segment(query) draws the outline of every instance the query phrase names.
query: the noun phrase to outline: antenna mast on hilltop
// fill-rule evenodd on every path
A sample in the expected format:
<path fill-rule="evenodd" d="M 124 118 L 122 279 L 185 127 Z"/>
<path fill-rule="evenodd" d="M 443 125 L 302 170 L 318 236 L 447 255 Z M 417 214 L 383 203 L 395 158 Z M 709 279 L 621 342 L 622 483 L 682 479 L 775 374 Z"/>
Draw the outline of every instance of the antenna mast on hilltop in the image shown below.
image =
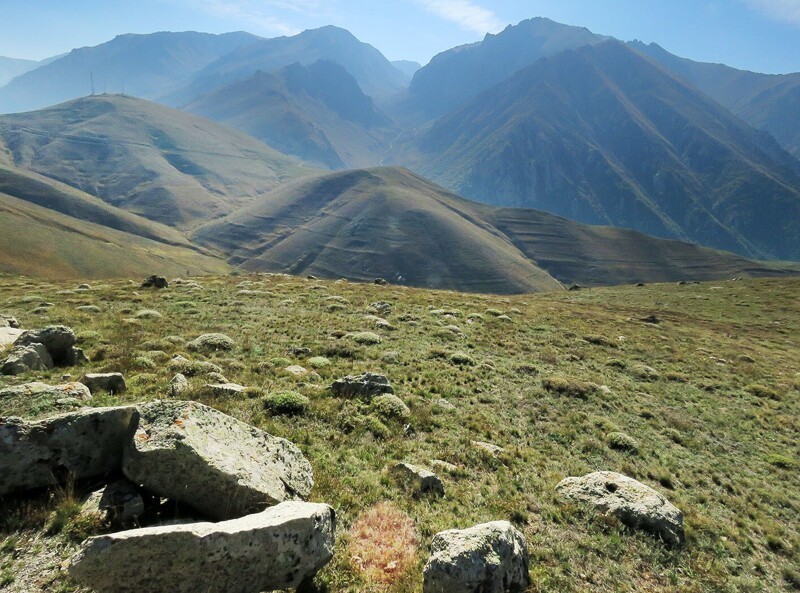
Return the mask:
<path fill-rule="evenodd" d="M 93 72 L 90 72 L 91 90 L 91 95 L 94 96 L 95 94 L 95 89 L 93 76 Z"/>

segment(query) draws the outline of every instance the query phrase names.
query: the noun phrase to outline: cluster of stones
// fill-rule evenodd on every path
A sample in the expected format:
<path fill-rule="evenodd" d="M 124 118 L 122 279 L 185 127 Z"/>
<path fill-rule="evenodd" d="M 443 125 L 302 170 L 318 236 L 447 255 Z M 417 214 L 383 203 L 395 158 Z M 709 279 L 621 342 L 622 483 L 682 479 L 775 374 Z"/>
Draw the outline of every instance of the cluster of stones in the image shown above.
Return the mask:
<path fill-rule="evenodd" d="M 76 338 L 72 329 L 64 326 L 50 326 L 39 330 L 22 332 L 13 342 L 13 348 L 0 366 L 0 374 L 9 375 L 16 375 L 32 371 L 47 370 L 59 366 L 73 366 L 87 361 L 83 351 L 75 346 Z"/>
<path fill-rule="evenodd" d="M 205 591 L 250 593 L 295 587 L 311 577 L 332 558 L 336 517 L 330 506 L 303 502 L 313 486 L 312 466 L 293 443 L 266 433 L 200 403 L 183 401 L 156 401 L 145 405 L 87 409 L 30 423 L 18 418 L 0 418 L 0 495 L 54 485 L 67 478 L 80 479 L 123 473 L 125 480 L 114 482 L 89 498 L 88 509 L 103 513 L 120 525 L 129 524 L 145 511 L 145 500 L 165 498 L 180 502 L 216 523 L 204 522 L 133 529 L 87 539 L 70 562 L 69 571 L 77 580 L 99 592 L 176 592 Z"/>

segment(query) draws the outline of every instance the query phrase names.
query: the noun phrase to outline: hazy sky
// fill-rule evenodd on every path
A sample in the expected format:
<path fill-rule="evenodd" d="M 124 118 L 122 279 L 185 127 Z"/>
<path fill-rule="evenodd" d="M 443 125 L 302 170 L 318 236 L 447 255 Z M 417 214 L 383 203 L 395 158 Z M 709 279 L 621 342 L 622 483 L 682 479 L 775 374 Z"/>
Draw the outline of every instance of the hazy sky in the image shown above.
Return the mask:
<path fill-rule="evenodd" d="M 242 29 L 266 37 L 286 35 L 328 24 L 339 25 L 380 50 L 390 59 L 408 59 L 426 63 L 433 55 L 450 47 L 483 39 L 484 34 L 535 16 L 545 16 L 562 23 L 585 26 L 595 32 L 629 40 L 655 41 L 673 53 L 696 60 L 722 62 L 733 66 L 765 72 L 800 72 L 800 0 L 132 0 L 0 0 L 0 56 L 42 59 L 77 47 L 100 44 L 119 34 L 193 30 L 218 33 Z"/>

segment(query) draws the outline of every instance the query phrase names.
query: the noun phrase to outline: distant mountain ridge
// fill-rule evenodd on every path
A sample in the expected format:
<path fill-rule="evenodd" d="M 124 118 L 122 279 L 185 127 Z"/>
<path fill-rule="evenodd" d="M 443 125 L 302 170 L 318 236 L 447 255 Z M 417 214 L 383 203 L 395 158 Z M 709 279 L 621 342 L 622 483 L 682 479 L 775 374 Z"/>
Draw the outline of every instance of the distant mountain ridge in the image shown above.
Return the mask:
<path fill-rule="evenodd" d="M 261 72 L 250 78 L 219 89 L 186 106 L 185 110 L 225 124 L 249 134 L 286 154 L 298 157 L 313 165 L 334 169 L 339 169 L 377 165 L 384 145 L 399 133 L 390 119 L 375 107 L 371 98 L 363 94 L 355 79 L 341 66 L 333 62 L 321 60 L 307 66 L 295 63 L 272 72 Z"/>
<path fill-rule="evenodd" d="M 14 78 L 38 67 L 40 63 L 33 60 L 19 59 L 0 56 L 0 88 Z"/>
<path fill-rule="evenodd" d="M 630 42 L 630 46 L 658 62 L 726 107 L 753 127 L 767 131 L 785 148 L 796 157 L 800 158 L 800 73 L 777 75 L 765 74 L 735 69 L 725 65 L 698 62 L 673 55 L 654 43 Z"/>
<path fill-rule="evenodd" d="M 321 60 L 335 62 L 344 68 L 358 83 L 364 93 L 373 97 L 388 95 L 404 89 L 407 85 L 406 77 L 397 69 L 375 48 L 358 40 L 349 31 L 333 26 L 327 26 L 309 30 L 293 36 L 259 40 L 230 52 L 211 63 L 198 72 L 189 85 L 162 99 L 169 105 L 180 107 L 193 103 L 208 93 L 233 83 L 247 79 L 259 72 L 270 72 L 295 63 L 306 66 Z"/>
<path fill-rule="evenodd" d="M 75 49 L 68 54 L 14 79 L 0 89 L 0 113 L 13 113 L 43 108 L 90 94 L 93 86 L 96 93 L 125 93 L 142 98 L 155 99 L 181 88 L 189 82 L 196 72 L 221 56 L 259 39 L 248 33 L 238 32 L 219 35 L 191 32 L 176 33 L 163 32 L 144 35 L 126 34 L 98 46 Z"/>
<path fill-rule="evenodd" d="M 416 142 L 418 154 L 408 150 L 400 160 L 426 176 L 473 199 L 494 204 L 538 208 L 584 222 L 632 228 L 658 236 L 690 240 L 753 257 L 800 258 L 800 164 L 765 133 L 755 131 L 689 85 L 617 41 L 607 41 L 540 60 L 441 119 Z"/>
<path fill-rule="evenodd" d="M 541 58 L 555 55 L 567 49 L 575 49 L 584 45 L 598 43 L 609 38 L 591 32 L 586 28 L 563 25 L 545 18 L 534 18 L 509 27 L 496 35 L 487 34 L 483 41 L 454 48 L 436 55 L 427 65 L 416 72 L 409 87 L 408 107 L 430 117 L 438 117 L 463 105 L 478 94 L 511 76 L 516 72 Z"/>

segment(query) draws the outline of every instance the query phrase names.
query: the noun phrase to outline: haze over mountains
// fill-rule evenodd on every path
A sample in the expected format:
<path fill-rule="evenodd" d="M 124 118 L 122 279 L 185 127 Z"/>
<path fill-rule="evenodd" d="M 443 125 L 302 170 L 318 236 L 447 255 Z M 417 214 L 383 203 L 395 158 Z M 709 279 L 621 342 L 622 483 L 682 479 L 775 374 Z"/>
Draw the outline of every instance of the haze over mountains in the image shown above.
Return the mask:
<path fill-rule="evenodd" d="M 122 36 L 93 48 L 83 48 L 21 74 L 0 88 L 0 111 L 41 110 L 0 116 L 0 190 L 13 199 L 15 217 L 30 202 L 41 224 L 54 225 L 38 207 L 213 259 L 217 265 L 363 279 L 384 275 L 411 284 L 468 290 L 514 292 L 551 289 L 566 281 L 586 284 L 707 278 L 792 271 L 797 267 L 759 264 L 736 256 L 614 228 L 619 227 L 728 250 L 750 259 L 800 259 L 800 162 L 797 157 L 800 75 L 771 76 L 683 60 L 654 45 L 625 44 L 583 29 L 534 18 L 476 43 L 444 52 L 423 67 L 411 62 L 389 62 L 380 52 L 343 29 L 329 26 L 288 37 L 264 39 L 247 34 L 164 33 Z M 92 77 L 97 91 L 112 90 L 161 102 L 195 115 L 120 94 L 84 97 Z M 339 170 L 400 164 L 418 173 L 390 167 L 322 176 L 320 169 Z M 491 206 L 468 202 L 416 174 Z M 545 211 L 599 227 L 589 227 L 536 210 Z M 77 229 L 75 220 L 61 227 Z"/>

